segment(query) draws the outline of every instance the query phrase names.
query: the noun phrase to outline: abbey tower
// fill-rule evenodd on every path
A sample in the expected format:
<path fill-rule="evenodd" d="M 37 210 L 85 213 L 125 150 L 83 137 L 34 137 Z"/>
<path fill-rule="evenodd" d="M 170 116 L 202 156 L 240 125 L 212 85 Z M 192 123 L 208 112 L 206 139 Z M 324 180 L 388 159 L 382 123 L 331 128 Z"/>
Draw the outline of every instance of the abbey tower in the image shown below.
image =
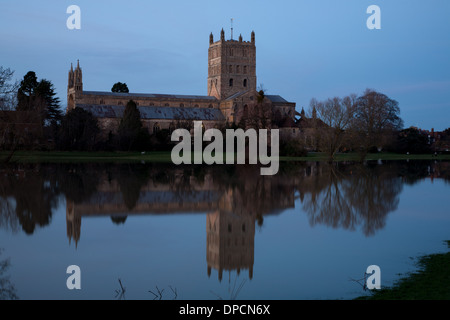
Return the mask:
<path fill-rule="evenodd" d="M 160 93 L 120 93 L 104 91 L 86 91 L 83 86 L 83 74 L 78 60 L 75 70 L 71 64 L 68 76 L 67 101 L 67 112 L 75 108 L 81 108 L 93 114 L 99 121 L 102 137 L 106 139 L 111 134 L 116 134 L 126 105 L 130 100 L 134 101 L 139 108 L 143 125 L 152 133 L 162 130 L 172 131 L 176 123 L 180 121 L 202 121 L 205 129 L 214 128 L 220 128 L 232 124 L 236 125 L 241 124 L 246 125 L 245 119 L 255 119 L 259 114 L 266 124 L 275 113 L 280 118 L 290 121 L 277 121 L 283 124 L 281 130 L 288 133 L 290 137 L 297 135 L 300 131 L 295 125 L 295 103 L 286 100 L 278 95 L 271 95 L 263 94 L 263 102 L 258 102 L 256 67 L 256 55 L 255 32 L 251 32 L 250 41 L 244 41 L 242 35 L 235 41 L 231 35 L 229 40 L 225 40 L 225 33 L 222 28 L 219 40 L 215 42 L 212 32 L 209 38 L 207 86 L 207 94 L 203 96 Z"/>
<path fill-rule="evenodd" d="M 253 31 L 251 34 L 251 41 L 243 41 L 242 35 L 239 36 L 239 40 L 225 40 L 225 33 L 222 28 L 220 40 L 215 43 L 213 35 L 211 32 L 208 56 L 208 96 L 213 96 L 220 100 L 226 99 L 236 93 L 247 91 L 252 91 L 256 90 L 256 57 L 255 34 Z"/>

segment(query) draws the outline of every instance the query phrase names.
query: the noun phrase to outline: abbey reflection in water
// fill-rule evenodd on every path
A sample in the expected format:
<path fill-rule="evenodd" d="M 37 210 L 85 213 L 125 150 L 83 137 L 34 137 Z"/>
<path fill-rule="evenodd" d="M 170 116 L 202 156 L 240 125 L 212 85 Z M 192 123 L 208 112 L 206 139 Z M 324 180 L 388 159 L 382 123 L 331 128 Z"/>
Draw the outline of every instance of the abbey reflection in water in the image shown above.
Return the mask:
<path fill-rule="evenodd" d="M 284 164 L 276 176 L 261 176 L 256 166 L 195 166 L 183 167 L 133 164 L 113 165 L 96 164 L 86 165 L 24 165 L 1 168 L 0 197 L 0 227 L 18 232 L 21 228 L 26 234 L 33 234 L 36 226 L 43 227 L 51 223 L 53 211 L 61 204 L 66 204 L 67 237 L 76 244 L 80 241 L 82 220 L 93 216 L 106 216 L 114 223 L 126 223 L 127 216 L 134 215 L 186 213 L 199 214 L 206 213 L 206 255 L 209 275 L 212 269 L 216 269 L 221 279 L 223 271 L 247 270 L 251 279 L 253 272 L 255 227 L 262 224 L 266 215 L 280 214 L 288 207 L 306 213 L 311 225 L 321 224 L 335 228 L 350 230 L 360 229 L 367 236 L 373 235 L 385 226 L 387 216 L 397 208 L 400 194 L 405 183 L 411 184 L 425 178 L 437 178 L 450 179 L 450 162 L 428 162 L 413 161 L 359 165 L 340 163 L 331 165 L 319 163 Z"/>

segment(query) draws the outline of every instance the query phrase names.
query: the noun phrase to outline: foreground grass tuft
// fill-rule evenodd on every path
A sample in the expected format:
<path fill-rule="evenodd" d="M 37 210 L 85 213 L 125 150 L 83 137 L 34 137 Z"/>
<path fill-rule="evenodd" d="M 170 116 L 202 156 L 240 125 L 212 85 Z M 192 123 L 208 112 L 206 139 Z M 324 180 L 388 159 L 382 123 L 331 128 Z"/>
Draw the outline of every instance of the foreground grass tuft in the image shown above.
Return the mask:
<path fill-rule="evenodd" d="M 358 300 L 450 300 L 450 252 L 441 254 L 433 254 L 424 256 L 419 259 L 418 264 L 419 270 L 406 277 L 399 280 L 392 287 L 374 291 L 373 295 L 365 297 L 359 297 Z M 445 241 L 449 247 L 450 247 L 450 241 Z"/>

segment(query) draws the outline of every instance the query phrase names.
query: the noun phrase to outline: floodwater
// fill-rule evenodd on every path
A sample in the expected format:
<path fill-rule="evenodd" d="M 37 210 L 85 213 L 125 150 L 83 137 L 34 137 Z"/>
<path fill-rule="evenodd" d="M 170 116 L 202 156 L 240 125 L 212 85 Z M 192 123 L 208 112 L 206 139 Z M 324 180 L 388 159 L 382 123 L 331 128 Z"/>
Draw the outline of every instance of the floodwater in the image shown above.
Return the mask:
<path fill-rule="evenodd" d="M 428 161 L 379 161 L 364 164 L 340 163 L 332 165 L 324 163 L 282 163 L 278 175 L 262 176 L 256 166 L 185 166 L 146 164 L 29 164 L 0 166 L 0 299 L 131 299 L 193 300 L 238 299 L 255 300 L 350 299 L 371 293 L 363 288 L 366 269 L 373 264 L 380 267 L 381 286 L 390 286 L 400 277 L 416 269 L 417 256 L 449 250 L 443 241 L 450 240 L 450 162 Z M 72 284 L 79 283 L 81 289 L 68 290 L 67 279 L 74 280 L 66 268 L 77 265 L 80 271 Z"/>

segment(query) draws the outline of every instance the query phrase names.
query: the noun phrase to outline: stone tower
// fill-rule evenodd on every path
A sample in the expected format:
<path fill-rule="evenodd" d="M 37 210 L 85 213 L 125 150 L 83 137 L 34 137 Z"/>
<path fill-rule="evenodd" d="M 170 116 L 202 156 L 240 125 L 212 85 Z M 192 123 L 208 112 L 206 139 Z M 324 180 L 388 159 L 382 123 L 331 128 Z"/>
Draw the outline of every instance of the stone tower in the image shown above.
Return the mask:
<path fill-rule="evenodd" d="M 68 82 L 67 103 L 67 111 L 69 111 L 75 107 L 75 100 L 81 95 L 83 91 L 82 72 L 82 71 L 79 65 L 79 59 L 77 62 L 77 66 L 74 71 L 71 63 L 71 68 L 68 75 Z"/>
<path fill-rule="evenodd" d="M 250 281 L 253 277 L 254 253 L 255 223 L 255 216 L 243 208 L 237 208 L 235 201 L 236 194 L 234 190 L 227 190 L 219 201 L 219 209 L 214 212 L 207 214 L 206 228 L 207 234 L 207 272 L 209 278 L 212 268 L 218 270 L 218 278 L 220 282 L 223 277 L 223 271 L 235 271 L 239 274 L 241 270 L 248 270 L 248 274 Z"/>
<path fill-rule="evenodd" d="M 212 32 L 210 36 L 208 56 L 208 96 L 213 96 L 220 100 L 226 99 L 236 93 L 252 90 L 256 90 L 256 57 L 255 34 L 253 31 L 251 34 L 251 41 L 244 41 L 241 35 L 238 40 L 225 40 L 225 33 L 222 28 L 220 40 L 214 43 L 214 38 Z"/>

